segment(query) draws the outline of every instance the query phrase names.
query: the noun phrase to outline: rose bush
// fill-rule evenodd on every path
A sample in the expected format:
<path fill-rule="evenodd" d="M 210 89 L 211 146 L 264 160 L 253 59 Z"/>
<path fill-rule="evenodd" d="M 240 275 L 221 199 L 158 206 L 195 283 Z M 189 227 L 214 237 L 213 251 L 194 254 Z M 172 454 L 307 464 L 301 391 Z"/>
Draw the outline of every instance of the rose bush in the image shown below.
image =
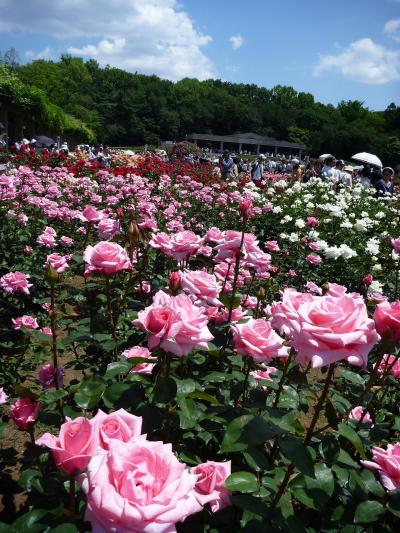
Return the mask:
<path fill-rule="evenodd" d="M 305 184 L 291 183 L 285 176 L 270 175 L 259 188 L 244 178 L 240 183 L 222 181 L 208 164 L 196 166 L 178 160 L 169 164 L 151 155 L 113 161 L 111 169 L 99 169 L 85 161 L 53 160 L 28 154 L 0 180 L 0 292 L 0 387 L 2 480 L 7 492 L 0 530 L 68 533 L 90 531 L 222 531 L 395 532 L 399 526 L 398 436 L 400 429 L 399 397 L 399 259 L 397 253 L 399 200 L 395 197 L 375 198 L 356 183 L 352 190 L 315 179 Z"/>

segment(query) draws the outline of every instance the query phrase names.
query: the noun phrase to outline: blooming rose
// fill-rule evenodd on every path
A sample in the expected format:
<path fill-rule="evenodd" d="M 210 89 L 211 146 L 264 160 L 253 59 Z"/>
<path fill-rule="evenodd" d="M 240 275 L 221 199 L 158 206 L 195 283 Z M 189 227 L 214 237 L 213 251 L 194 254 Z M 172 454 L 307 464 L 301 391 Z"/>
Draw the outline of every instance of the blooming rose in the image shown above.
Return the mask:
<path fill-rule="evenodd" d="M 178 356 L 186 355 L 195 347 L 200 347 L 204 349 L 208 349 L 207 342 L 214 339 L 207 326 L 208 319 L 204 313 L 204 309 L 194 306 L 189 297 L 183 294 L 176 296 L 170 296 L 160 290 L 154 297 L 152 305 L 139 312 L 138 317 L 133 323 L 141 329 L 149 333 L 148 346 L 151 349 L 159 345 L 161 348 Z"/>
<path fill-rule="evenodd" d="M 116 440 L 111 440 L 108 453 L 94 456 L 88 467 L 87 475 L 82 484 L 83 489 L 87 495 L 87 508 L 85 518 L 92 523 L 92 530 L 99 533 L 136 531 L 146 533 L 171 533 L 176 531 L 175 524 L 183 520 L 188 516 L 201 510 L 201 506 L 197 501 L 194 490 L 196 482 L 196 476 L 188 471 L 183 463 L 178 461 L 172 451 L 172 445 L 144 440 L 130 441 L 126 443 Z"/>
<path fill-rule="evenodd" d="M 11 405 L 11 416 L 17 426 L 24 430 L 28 428 L 28 424 L 36 422 L 39 415 L 39 413 L 42 408 L 42 404 L 34 401 L 27 397 L 22 397 L 17 400 Z"/>
<path fill-rule="evenodd" d="M 373 276 L 370 274 L 368 274 L 364 276 L 362 281 L 363 281 L 364 284 L 368 286 L 371 285 L 371 284 L 373 280 Z"/>
<path fill-rule="evenodd" d="M 26 245 L 23 250 L 23 251 L 25 255 L 29 255 L 31 254 L 33 250 L 31 246 Z"/>
<path fill-rule="evenodd" d="M 317 227 L 318 225 L 318 221 L 315 217 L 311 216 L 309 218 L 308 216 L 306 221 L 307 225 L 313 228 Z"/>
<path fill-rule="evenodd" d="M 145 347 L 137 346 L 126 350 L 122 353 L 127 359 L 132 358 L 144 358 L 148 359 L 151 358 L 151 352 Z M 131 371 L 140 374 L 151 374 L 154 367 L 155 367 L 155 363 L 147 363 L 143 362 L 138 364 L 133 367 Z"/>
<path fill-rule="evenodd" d="M 66 473 L 71 475 L 75 472 L 84 470 L 89 462 L 96 449 L 96 440 L 94 437 L 94 429 L 90 421 L 83 417 L 79 417 L 72 420 L 66 416 L 66 422 L 61 425 L 59 436 L 57 437 L 47 432 L 35 441 L 37 445 L 43 445 L 49 447 L 52 451 L 53 457 L 57 466 L 63 469 Z"/>
<path fill-rule="evenodd" d="M 185 292 L 197 299 L 211 305 L 217 306 L 223 304 L 217 299 L 221 290 L 221 285 L 217 281 L 215 275 L 209 274 L 205 271 L 193 271 L 185 269 L 183 273 L 180 273 L 181 287 Z"/>
<path fill-rule="evenodd" d="M 353 408 L 349 414 L 349 418 L 352 419 L 357 420 L 361 420 L 362 418 L 362 422 L 367 423 L 372 423 L 372 420 L 369 412 L 365 410 L 365 408 L 361 406 L 355 406 L 357 407 Z"/>
<path fill-rule="evenodd" d="M 328 289 L 326 293 L 327 295 L 337 297 L 343 296 L 347 292 L 347 288 L 344 286 L 334 283 L 328 283 Z"/>
<path fill-rule="evenodd" d="M 56 385 L 56 378 L 58 386 L 62 386 L 63 384 L 64 371 L 63 368 L 58 367 L 56 373 L 55 367 L 51 364 L 46 364 L 41 367 L 39 374 L 39 380 L 42 386 L 42 387 L 46 389 Z"/>
<path fill-rule="evenodd" d="M 224 486 L 225 481 L 231 473 L 231 461 L 221 462 L 207 461 L 207 462 L 194 467 L 190 469 L 191 473 L 197 476 L 196 484 L 194 489 L 196 498 L 201 506 L 210 505 L 212 512 L 216 512 L 230 505 L 229 491 Z"/>
<path fill-rule="evenodd" d="M 94 438 L 97 444 L 101 449 L 108 450 L 110 445 L 111 439 L 116 439 L 123 442 L 127 442 L 133 439 L 137 439 L 141 435 L 142 423 L 142 417 L 138 417 L 128 413 L 125 409 L 121 409 L 109 414 L 104 413 L 100 408 L 95 417 L 90 420 L 92 426 L 94 431 Z"/>
<path fill-rule="evenodd" d="M 72 257 L 70 256 L 62 256 L 56 253 L 55 253 L 48 255 L 46 259 L 46 263 L 42 266 L 46 269 L 51 266 L 56 272 L 60 274 L 66 271 L 69 267 L 68 260 Z"/>
<path fill-rule="evenodd" d="M 400 380 L 400 357 L 392 355 L 386 354 L 382 359 L 377 370 L 382 374 L 386 374 L 390 367 L 390 374 L 396 378 Z"/>
<path fill-rule="evenodd" d="M 179 290 L 180 289 L 181 275 L 179 271 L 169 272 L 169 289 L 174 292 Z"/>
<path fill-rule="evenodd" d="M 315 284 L 314 282 L 308 281 L 305 285 L 306 288 L 309 292 L 317 294 L 322 295 L 322 289 Z"/>
<path fill-rule="evenodd" d="M 268 241 L 265 243 L 265 247 L 268 251 L 273 252 L 279 252 L 280 250 L 280 248 L 277 242 L 278 241 L 271 240 L 273 241 Z"/>
<path fill-rule="evenodd" d="M 387 449 L 376 447 L 372 447 L 372 457 L 373 461 L 361 461 L 362 465 L 370 470 L 377 471 L 379 474 L 382 485 L 389 491 L 393 491 L 400 488 L 400 442 L 393 444 L 388 444 Z"/>
<path fill-rule="evenodd" d="M 224 234 L 220 229 L 215 227 L 211 227 L 206 233 L 204 238 L 206 242 L 212 242 L 219 243 L 223 241 L 224 239 Z"/>
<path fill-rule="evenodd" d="M 60 239 L 60 244 L 61 244 L 68 247 L 72 246 L 74 241 L 73 240 L 72 238 L 66 236 L 62 236 Z"/>
<path fill-rule="evenodd" d="M 375 309 L 373 317 L 375 321 L 378 333 L 382 335 L 388 335 L 393 341 L 398 342 L 400 339 L 400 300 L 391 303 L 387 301 L 380 303 Z"/>
<path fill-rule="evenodd" d="M 118 234 L 121 230 L 119 221 L 111 218 L 103 218 L 97 225 L 96 227 L 99 238 L 103 240 L 110 239 L 114 236 Z"/>
<path fill-rule="evenodd" d="M 94 206 L 89 205 L 87 206 L 86 206 L 82 213 L 81 220 L 85 222 L 94 223 L 96 223 L 100 221 L 104 218 L 104 214 L 102 211 L 98 211 Z"/>
<path fill-rule="evenodd" d="M 314 297 L 308 293 L 301 293 L 291 288 L 284 290 L 281 302 L 274 302 L 271 307 L 272 320 L 271 323 L 272 327 L 277 330 L 282 334 L 286 335 L 290 335 L 291 331 L 289 320 L 291 318 L 295 319 L 298 315 L 298 309 L 302 302 L 307 301 L 311 301 Z"/>
<path fill-rule="evenodd" d="M 0 405 L 1 405 L 5 404 L 8 398 L 8 396 L 5 392 L 3 387 L 0 387 Z"/>
<path fill-rule="evenodd" d="M 232 325 L 231 329 L 233 333 L 233 342 L 235 350 L 240 354 L 245 356 L 249 356 L 253 358 L 255 362 L 260 363 L 268 361 L 277 356 L 287 357 L 288 353 L 288 348 L 283 346 L 283 340 L 272 328 L 270 323 L 263 319 L 250 319 L 245 323 Z"/>
<path fill-rule="evenodd" d="M 170 236 L 170 250 L 169 255 L 178 261 L 190 256 L 196 254 L 199 248 L 203 243 L 204 239 L 190 231 L 182 231 L 177 233 Z"/>
<path fill-rule="evenodd" d="M 395 239 L 391 238 L 390 240 L 390 244 L 391 244 L 396 254 L 400 254 L 400 236 Z"/>
<path fill-rule="evenodd" d="M 30 276 L 26 274 L 19 272 L 10 272 L 0 277 L 0 285 L 4 292 L 10 294 L 18 292 L 21 292 L 25 294 L 30 294 L 29 289 L 33 285 L 28 282 Z"/>
<path fill-rule="evenodd" d="M 39 325 L 35 317 L 34 317 L 27 315 L 23 315 L 23 316 L 12 319 L 12 326 L 14 330 L 18 330 L 22 327 L 33 330 L 39 328 Z"/>
<path fill-rule="evenodd" d="M 372 348 L 380 339 L 376 331 L 373 320 L 369 318 L 365 304 L 362 298 L 355 294 L 345 294 L 337 298 L 328 295 L 322 296 L 312 296 L 310 301 L 305 301 L 299 305 L 296 317 L 288 318 L 289 326 L 291 331 L 290 342 L 297 352 L 297 360 L 299 364 L 305 365 L 311 362 L 313 368 L 318 368 L 342 360 L 346 360 L 353 365 L 366 368 L 368 354 Z"/>
<path fill-rule="evenodd" d="M 321 262 L 322 261 L 320 256 L 316 254 L 308 254 L 305 259 L 309 264 L 314 266 L 318 266 Z"/>
<path fill-rule="evenodd" d="M 130 270 L 132 265 L 127 254 L 126 250 L 116 243 L 101 241 L 93 247 L 89 245 L 86 249 L 83 256 L 86 263 L 85 277 L 93 272 L 97 272 L 101 274 L 112 275 L 123 270 Z"/>
<path fill-rule="evenodd" d="M 36 242 L 48 248 L 52 248 L 56 245 L 56 241 L 55 239 L 56 235 L 56 231 L 52 228 L 50 227 L 46 227 L 43 233 L 38 236 L 36 240 Z"/>

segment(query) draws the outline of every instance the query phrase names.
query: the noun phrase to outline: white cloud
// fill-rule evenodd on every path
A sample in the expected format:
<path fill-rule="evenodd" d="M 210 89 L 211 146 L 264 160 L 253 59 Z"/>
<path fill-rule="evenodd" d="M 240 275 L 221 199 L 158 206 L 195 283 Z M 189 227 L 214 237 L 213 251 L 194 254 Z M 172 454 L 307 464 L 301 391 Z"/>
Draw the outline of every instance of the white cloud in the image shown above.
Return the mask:
<path fill-rule="evenodd" d="M 320 55 L 318 64 L 314 67 L 313 72 L 316 77 L 326 71 L 338 71 L 345 77 L 360 82 L 370 84 L 383 84 L 391 81 L 400 79 L 400 51 L 387 49 L 383 46 L 376 43 L 371 38 L 364 38 L 354 42 L 337 54 L 333 55 Z"/>
<path fill-rule="evenodd" d="M 60 40 L 66 51 L 74 55 L 93 57 L 102 65 L 106 64 L 133 71 L 158 75 L 162 77 L 175 80 L 184 77 L 196 77 L 200 79 L 215 77 L 215 67 L 202 49 L 213 39 L 196 29 L 189 15 L 182 8 L 176 0 L 89 0 L 5 0 L 0 0 L 0 31 L 22 31 L 26 40 L 29 33 L 45 33 Z"/>
<path fill-rule="evenodd" d="M 25 52 L 25 56 L 30 60 L 46 59 L 50 59 L 52 56 L 52 52 L 51 48 L 47 47 L 46 48 L 39 52 L 35 52 L 31 50 L 29 50 Z"/>
<path fill-rule="evenodd" d="M 384 33 L 387 34 L 395 40 L 395 41 L 400 42 L 400 19 L 393 19 L 386 22 L 386 23 L 384 27 Z"/>
<path fill-rule="evenodd" d="M 231 42 L 232 46 L 233 49 L 235 50 L 241 47 L 244 43 L 244 39 L 239 33 L 238 35 L 229 37 L 229 41 Z"/>

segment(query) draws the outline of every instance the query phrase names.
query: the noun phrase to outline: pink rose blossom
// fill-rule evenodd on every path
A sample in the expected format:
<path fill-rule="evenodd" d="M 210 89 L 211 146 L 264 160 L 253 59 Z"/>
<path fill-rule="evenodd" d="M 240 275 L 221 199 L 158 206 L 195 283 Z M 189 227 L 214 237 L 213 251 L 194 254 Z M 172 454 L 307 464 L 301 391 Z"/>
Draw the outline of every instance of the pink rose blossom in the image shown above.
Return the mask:
<path fill-rule="evenodd" d="M 62 236 L 60 239 L 60 244 L 64 246 L 68 247 L 72 246 L 74 241 L 73 240 L 72 238 L 66 236 Z"/>
<path fill-rule="evenodd" d="M 41 331 L 44 334 L 50 336 L 52 336 L 52 333 L 51 328 L 46 326 L 46 327 L 41 328 L 40 332 Z"/>
<path fill-rule="evenodd" d="M 213 338 L 207 326 L 208 320 L 203 308 L 196 307 L 191 301 L 189 297 L 183 294 L 176 296 L 170 296 L 160 290 L 154 297 L 152 305 L 139 312 L 137 320 L 133 321 L 134 325 L 149 333 L 148 345 L 150 349 L 159 346 L 166 351 L 179 356 L 187 355 L 194 347 L 198 347 L 208 350 L 208 344 Z"/>
<path fill-rule="evenodd" d="M 319 244 L 318 246 L 317 242 L 311 242 L 308 244 L 308 248 L 312 250 L 313 251 L 319 251 L 320 249 Z"/>
<path fill-rule="evenodd" d="M 223 486 L 227 478 L 231 473 L 231 461 L 221 462 L 207 461 L 207 462 L 191 468 L 190 472 L 197 476 L 195 488 L 195 496 L 200 505 L 203 506 L 210 503 L 211 511 L 214 513 L 230 505 L 230 492 Z"/>
<path fill-rule="evenodd" d="M 48 255 L 46 259 L 46 263 L 42 266 L 46 269 L 50 267 L 52 267 L 56 272 L 60 274 L 65 272 L 69 267 L 68 259 L 69 261 L 71 257 L 72 256 L 62 256 L 56 253 L 55 253 Z"/>
<path fill-rule="evenodd" d="M 213 274 L 209 274 L 205 271 L 200 270 L 198 271 L 193 271 L 185 269 L 180 275 L 181 286 L 182 290 L 195 299 L 207 304 L 217 306 L 222 304 L 218 299 L 222 287 Z"/>
<path fill-rule="evenodd" d="M 336 297 L 340 297 L 346 294 L 348 289 L 344 286 L 334 283 L 328 283 L 329 288 L 328 289 L 326 293 L 326 295 Z"/>
<path fill-rule="evenodd" d="M 224 238 L 224 233 L 219 229 L 215 227 L 211 227 L 206 233 L 204 238 L 206 242 L 210 242 L 217 243 L 223 242 Z"/>
<path fill-rule="evenodd" d="M 33 285 L 28 282 L 30 276 L 26 274 L 19 272 L 10 272 L 0 277 L 0 285 L 4 292 L 8 294 L 13 294 L 19 292 L 29 295 L 30 294 L 29 289 Z"/>
<path fill-rule="evenodd" d="M 395 342 L 400 341 L 400 300 L 391 303 L 387 301 L 381 303 L 376 306 L 373 317 L 375 321 L 378 334 L 387 336 Z"/>
<path fill-rule="evenodd" d="M 121 409 L 109 414 L 104 413 L 100 408 L 95 416 L 90 420 L 94 433 L 94 438 L 97 444 L 97 446 L 103 450 L 109 450 L 111 440 L 115 439 L 123 442 L 127 442 L 136 439 L 140 437 L 142 428 L 142 417 L 138 417 L 128 413 L 125 409 Z"/>
<path fill-rule="evenodd" d="M 22 327 L 32 330 L 34 329 L 38 329 L 39 325 L 35 317 L 34 317 L 27 315 L 23 315 L 23 316 L 12 319 L 12 326 L 14 330 L 18 330 Z"/>
<path fill-rule="evenodd" d="M 314 228 L 318 226 L 318 221 L 315 217 L 311 216 L 309 217 L 307 217 L 306 224 L 310 227 Z"/>
<path fill-rule="evenodd" d="M 288 289 L 285 289 L 282 295 L 282 302 L 274 302 L 271 307 L 272 319 L 271 326 L 282 334 L 289 336 L 291 335 L 290 319 L 296 320 L 298 316 L 298 307 L 305 301 L 310 301 L 314 298 L 310 293 L 301 293 L 292 288 Z"/>
<path fill-rule="evenodd" d="M 61 426 L 58 438 L 50 433 L 46 433 L 36 440 L 36 444 L 46 446 L 51 449 L 54 460 L 57 466 L 70 475 L 84 470 L 95 453 L 97 444 L 94 435 L 94 429 L 89 420 L 83 417 L 79 417 L 72 420 L 66 416 L 66 421 Z"/>
<path fill-rule="evenodd" d="M 29 424 L 36 422 L 39 415 L 39 413 L 42 408 L 42 404 L 34 401 L 27 397 L 22 397 L 17 400 L 11 405 L 11 416 L 16 425 L 21 429 L 26 430 Z"/>
<path fill-rule="evenodd" d="M 288 348 L 283 345 L 283 340 L 271 327 L 270 323 L 263 319 L 250 319 L 245 323 L 232 325 L 231 329 L 233 333 L 233 342 L 236 352 L 242 355 L 252 357 L 256 363 L 262 363 L 270 360 L 275 357 L 288 357 Z"/>
<path fill-rule="evenodd" d="M 379 341 L 380 337 L 376 331 L 374 321 L 368 317 L 367 310 L 363 299 L 355 294 L 344 294 L 343 296 L 335 297 L 327 295 L 323 296 L 311 296 L 311 300 L 302 302 L 297 309 L 297 317 L 293 317 L 288 320 L 290 331 L 290 342 L 297 352 L 297 362 L 302 365 L 307 365 L 310 361 L 314 369 L 342 360 L 346 360 L 353 365 L 366 368 L 368 354 L 374 345 Z"/>
<path fill-rule="evenodd" d="M 315 254 L 310 254 L 306 256 L 306 260 L 310 265 L 314 266 L 318 266 L 321 262 L 322 260 L 320 256 Z"/>
<path fill-rule="evenodd" d="M 97 224 L 96 228 L 98 235 L 101 240 L 105 240 L 110 239 L 116 235 L 121 232 L 120 222 L 111 218 L 104 218 Z"/>
<path fill-rule="evenodd" d="M 91 522 L 93 531 L 102 532 L 110 531 L 121 532 L 136 531 L 146 533 L 171 533 L 176 531 L 175 524 L 183 520 L 188 516 L 202 509 L 195 496 L 196 475 L 189 473 L 184 464 L 178 461 L 172 451 L 172 445 L 159 442 L 152 442 L 144 440 L 134 440 L 127 443 L 117 440 L 111 440 L 108 453 L 94 456 L 89 465 L 82 487 L 87 496 L 87 507 L 85 519 Z"/>
<path fill-rule="evenodd" d="M 369 412 L 365 410 L 365 408 L 361 406 L 355 406 L 357 407 L 353 408 L 349 414 L 349 418 L 355 420 L 362 420 L 363 423 L 372 423 L 372 420 Z"/>
<path fill-rule="evenodd" d="M 367 275 L 363 277 L 363 283 L 368 286 L 371 285 L 371 284 L 373 280 L 373 276 L 371 274 L 367 274 Z"/>
<path fill-rule="evenodd" d="M 89 205 L 87 206 L 86 206 L 82 213 L 81 220 L 85 222 L 88 222 L 93 224 L 99 222 L 104 218 L 104 214 L 102 211 L 98 211 L 94 206 Z"/>
<path fill-rule="evenodd" d="M 59 367 L 56 373 L 54 366 L 51 364 L 46 364 L 41 367 L 39 374 L 39 380 L 43 388 L 47 389 L 48 388 L 56 386 L 56 380 L 59 387 L 63 387 L 63 382 L 64 372 L 63 368 Z"/>
<path fill-rule="evenodd" d="M 84 260 L 86 264 L 85 276 L 87 276 L 94 272 L 107 275 L 113 275 L 120 271 L 132 269 L 132 265 L 125 249 L 118 244 L 106 241 L 103 241 L 93 246 L 88 245 L 84 253 Z"/>
<path fill-rule="evenodd" d="M 391 238 L 390 241 L 390 243 L 394 250 L 396 254 L 400 254 L 400 236 L 395 239 Z"/>
<path fill-rule="evenodd" d="M 315 284 L 314 282 L 308 281 L 305 285 L 306 288 L 309 292 L 314 293 L 320 295 L 322 295 L 322 289 Z"/>
<path fill-rule="evenodd" d="M 25 255 L 30 255 L 33 251 L 32 247 L 30 246 L 25 246 L 23 251 Z"/>
<path fill-rule="evenodd" d="M 52 228 L 50 227 L 46 227 L 43 233 L 38 236 L 36 240 L 36 242 L 48 248 L 52 248 L 56 245 L 56 241 L 55 239 L 56 235 L 56 231 Z"/>
<path fill-rule="evenodd" d="M 257 307 L 258 301 L 256 297 L 247 295 L 242 302 L 243 307 L 250 309 L 256 309 Z"/>
<path fill-rule="evenodd" d="M 394 491 L 400 488 L 400 442 L 393 444 L 388 444 L 387 449 L 376 447 L 372 447 L 372 461 L 361 461 L 361 464 L 365 467 L 371 470 L 379 473 L 381 483 L 389 492 Z"/>
<path fill-rule="evenodd" d="M 146 347 L 136 346 L 124 351 L 122 354 L 124 356 L 128 359 L 133 358 L 143 358 L 148 359 L 152 357 L 150 351 Z M 148 363 L 144 362 L 138 364 L 133 367 L 131 371 L 140 374 L 151 374 L 154 367 L 155 367 L 155 363 Z"/>
<path fill-rule="evenodd" d="M 270 252 L 279 252 L 280 250 L 280 248 L 277 242 L 278 241 L 271 240 L 273 241 L 267 241 L 265 244 L 265 248 Z"/>

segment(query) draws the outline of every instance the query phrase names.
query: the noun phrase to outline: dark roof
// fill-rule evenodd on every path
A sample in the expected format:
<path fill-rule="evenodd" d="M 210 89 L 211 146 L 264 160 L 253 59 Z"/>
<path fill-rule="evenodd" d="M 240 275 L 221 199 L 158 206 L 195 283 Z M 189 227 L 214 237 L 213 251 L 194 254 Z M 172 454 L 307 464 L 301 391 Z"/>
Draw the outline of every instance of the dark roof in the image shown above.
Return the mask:
<path fill-rule="evenodd" d="M 267 146 L 274 146 L 286 148 L 306 149 L 305 145 L 302 143 L 295 143 L 287 141 L 280 141 L 273 138 L 259 135 L 251 132 L 239 133 L 227 135 L 219 135 L 196 133 L 187 134 L 187 139 L 209 141 L 220 141 L 230 143 L 237 143 Z"/>

